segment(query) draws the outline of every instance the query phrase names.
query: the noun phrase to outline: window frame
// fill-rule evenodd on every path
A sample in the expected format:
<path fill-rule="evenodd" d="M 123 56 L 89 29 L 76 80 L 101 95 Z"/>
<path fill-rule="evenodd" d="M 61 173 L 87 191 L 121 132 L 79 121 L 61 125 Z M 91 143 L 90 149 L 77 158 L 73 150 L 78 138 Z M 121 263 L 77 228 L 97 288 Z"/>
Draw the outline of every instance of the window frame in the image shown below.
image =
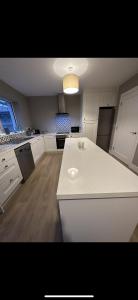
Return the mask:
<path fill-rule="evenodd" d="M 17 131 L 17 127 L 18 125 L 16 116 L 14 111 L 13 102 L 3 97 L 0 97 L 0 101 L 6 102 L 8 106 L 8 110 L 10 114 L 11 119 L 13 128 L 13 132 L 16 132 Z M 2 125 L 4 132 L 5 130 L 3 126 L 3 123 Z M 10 132 L 12 132 L 11 130 Z M 2 121 L 1 122 L 2 124 Z"/>

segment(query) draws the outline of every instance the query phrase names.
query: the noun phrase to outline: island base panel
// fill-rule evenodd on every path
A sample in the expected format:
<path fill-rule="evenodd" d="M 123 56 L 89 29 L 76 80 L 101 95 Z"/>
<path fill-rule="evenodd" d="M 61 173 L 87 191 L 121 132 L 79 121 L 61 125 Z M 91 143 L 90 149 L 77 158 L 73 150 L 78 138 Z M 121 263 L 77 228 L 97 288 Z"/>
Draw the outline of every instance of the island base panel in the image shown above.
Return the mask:
<path fill-rule="evenodd" d="M 59 200 L 59 205 L 63 236 L 63 240 L 66 242 L 128 242 L 138 222 L 138 197 L 134 198 L 121 198 L 91 199 Z"/>

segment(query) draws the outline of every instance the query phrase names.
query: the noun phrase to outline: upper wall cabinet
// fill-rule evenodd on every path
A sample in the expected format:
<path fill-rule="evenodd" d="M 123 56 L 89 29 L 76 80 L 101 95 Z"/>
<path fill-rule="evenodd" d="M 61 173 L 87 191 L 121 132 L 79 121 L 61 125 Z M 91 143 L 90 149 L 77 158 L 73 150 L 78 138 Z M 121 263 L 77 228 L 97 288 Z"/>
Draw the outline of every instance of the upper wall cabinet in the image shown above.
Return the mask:
<path fill-rule="evenodd" d="M 97 120 L 98 116 L 98 112 L 99 104 L 100 100 L 101 100 L 99 95 L 94 94 L 90 93 L 86 93 L 85 95 L 84 93 L 83 104 L 83 121 L 96 120 Z"/>
<path fill-rule="evenodd" d="M 108 90 L 104 91 L 98 90 L 96 91 L 85 91 L 83 95 L 83 106 L 82 117 L 82 121 L 98 121 L 99 107 L 106 106 L 116 106 L 117 100 L 117 91 L 115 90 Z"/>
<path fill-rule="evenodd" d="M 117 102 L 117 91 L 109 91 L 102 93 L 100 106 L 116 106 Z"/>

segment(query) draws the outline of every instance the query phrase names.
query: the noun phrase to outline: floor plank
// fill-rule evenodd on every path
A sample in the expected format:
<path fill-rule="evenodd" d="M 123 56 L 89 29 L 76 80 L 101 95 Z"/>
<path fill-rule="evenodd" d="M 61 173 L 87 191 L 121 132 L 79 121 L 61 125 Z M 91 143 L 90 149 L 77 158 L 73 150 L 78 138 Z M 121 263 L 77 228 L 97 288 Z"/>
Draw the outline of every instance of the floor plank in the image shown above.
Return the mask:
<path fill-rule="evenodd" d="M 62 241 L 61 227 L 60 222 L 59 214 L 58 205 L 56 198 L 56 193 L 62 157 L 62 152 L 58 153 L 53 153 L 45 154 L 41 159 L 36 168 L 26 182 L 20 187 L 9 201 L 4 214 L 0 216 L 0 242 L 54 242 L 54 241 L 58 242 Z"/>

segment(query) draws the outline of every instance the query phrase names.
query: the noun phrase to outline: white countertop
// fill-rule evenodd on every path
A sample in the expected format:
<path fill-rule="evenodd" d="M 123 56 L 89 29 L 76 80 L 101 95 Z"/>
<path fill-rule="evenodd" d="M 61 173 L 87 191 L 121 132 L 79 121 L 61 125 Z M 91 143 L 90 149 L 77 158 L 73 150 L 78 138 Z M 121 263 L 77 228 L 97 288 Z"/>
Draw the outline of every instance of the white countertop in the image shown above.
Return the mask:
<path fill-rule="evenodd" d="M 7 143 L 0 145 L 0 154 L 4 154 L 3 153 L 8 151 L 13 150 L 29 142 L 31 143 L 31 142 L 40 136 L 43 136 L 43 134 L 39 134 L 39 135 L 26 136 L 25 138 L 27 138 L 27 140 L 21 143 L 13 144 L 9 144 Z M 31 138 L 32 137 L 34 138 Z"/>
<path fill-rule="evenodd" d="M 57 133 L 45 133 L 41 134 L 37 134 L 29 136 L 25 136 L 29 139 L 19 144 L 18 143 L 16 144 L 7 144 L 9 143 L 5 144 L 7 143 L 3 144 L 0 144 L 0 154 L 3 154 L 3 152 L 12 150 L 16 149 L 16 148 L 21 146 L 28 142 L 31 142 L 35 140 L 35 138 L 39 137 L 40 136 L 44 136 L 44 135 L 48 136 L 52 137 L 50 136 L 55 136 L 56 138 Z M 81 134 L 81 132 L 79 133 L 73 133 L 66 134 L 69 138 L 71 135 L 75 137 L 79 135 L 78 134 L 82 135 Z M 57 134 L 60 135 L 65 135 L 65 133 L 60 133 L 62 134 Z M 33 137 L 33 139 L 30 138 Z"/>
<path fill-rule="evenodd" d="M 63 154 L 62 162 L 59 179 L 57 191 L 57 199 L 77 199 L 96 198 L 119 197 L 133 197 L 138 196 L 138 176 L 131 171 L 115 159 L 92 142 L 87 138 L 67 138 L 65 142 L 65 146 Z M 68 168 L 72 168 L 73 167 L 77 168 L 80 171 L 75 179 L 70 179 L 67 172 Z M 82 139 L 85 143 L 86 149 L 81 151 L 78 147 L 78 141 Z"/>
<path fill-rule="evenodd" d="M 63 135 L 67 135 L 68 137 L 72 136 L 76 137 L 74 136 L 78 137 L 76 136 L 81 136 L 82 134 L 82 132 L 75 132 L 77 133 L 73 132 L 68 132 L 70 133 L 45 133 L 46 136 L 50 136 Z"/>

